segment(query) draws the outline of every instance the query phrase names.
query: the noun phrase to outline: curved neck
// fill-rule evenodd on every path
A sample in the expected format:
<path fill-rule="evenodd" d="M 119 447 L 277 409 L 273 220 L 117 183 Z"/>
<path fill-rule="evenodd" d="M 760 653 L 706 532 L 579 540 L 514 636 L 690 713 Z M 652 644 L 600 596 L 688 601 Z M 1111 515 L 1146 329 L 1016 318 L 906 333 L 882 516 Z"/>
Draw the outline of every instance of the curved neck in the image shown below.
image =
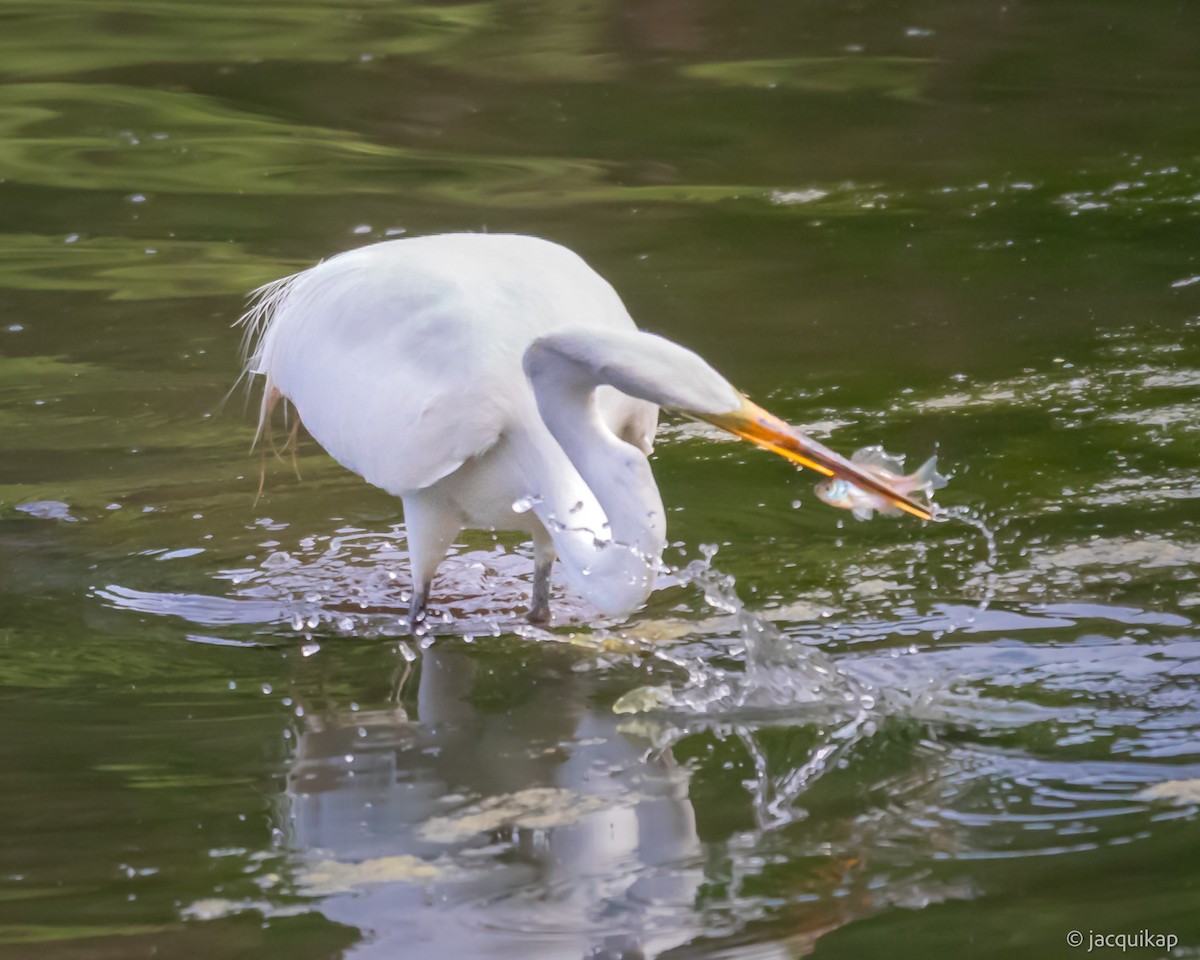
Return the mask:
<path fill-rule="evenodd" d="M 530 377 L 542 422 L 550 435 L 534 445 L 541 463 L 526 475 L 542 488 L 534 491 L 534 509 L 551 536 L 570 585 L 606 613 L 626 613 L 640 605 L 652 590 L 665 542 L 665 512 L 645 453 L 618 438 L 602 420 L 595 394 L 596 378 L 588 368 L 564 358 Z"/>

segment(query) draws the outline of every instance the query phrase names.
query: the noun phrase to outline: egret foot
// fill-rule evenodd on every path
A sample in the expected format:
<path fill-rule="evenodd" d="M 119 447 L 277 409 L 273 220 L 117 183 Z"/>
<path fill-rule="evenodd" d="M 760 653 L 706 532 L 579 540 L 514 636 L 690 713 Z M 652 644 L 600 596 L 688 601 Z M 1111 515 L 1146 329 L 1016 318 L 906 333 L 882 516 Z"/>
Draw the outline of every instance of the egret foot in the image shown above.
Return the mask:
<path fill-rule="evenodd" d="M 532 624 L 539 625 L 544 625 L 550 622 L 551 616 L 548 602 L 544 602 L 540 604 L 532 603 L 526 615 L 526 619 Z"/>
<path fill-rule="evenodd" d="M 416 636 L 425 622 L 427 615 L 427 605 L 429 589 L 429 583 L 418 589 L 414 587 L 409 609 L 409 630 L 412 635 Z"/>

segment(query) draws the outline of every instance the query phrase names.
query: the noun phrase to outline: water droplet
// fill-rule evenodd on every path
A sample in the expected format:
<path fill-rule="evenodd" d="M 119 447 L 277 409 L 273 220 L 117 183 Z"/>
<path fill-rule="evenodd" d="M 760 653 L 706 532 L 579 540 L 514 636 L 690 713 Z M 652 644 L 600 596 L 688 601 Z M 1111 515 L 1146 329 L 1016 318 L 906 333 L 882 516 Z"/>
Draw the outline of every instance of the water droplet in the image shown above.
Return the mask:
<path fill-rule="evenodd" d="M 521 514 L 525 513 L 542 502 L 542 498 L 534 495 L 529 495 L 518 498 L 511 506 L 514 513 Z"/>
<path fill-rule="evenodd" d="M 263 683 L 261 689 L 262 693 L 265 695 L 270 695 L 273 691 L 272 685 L 268 683 Z"/>

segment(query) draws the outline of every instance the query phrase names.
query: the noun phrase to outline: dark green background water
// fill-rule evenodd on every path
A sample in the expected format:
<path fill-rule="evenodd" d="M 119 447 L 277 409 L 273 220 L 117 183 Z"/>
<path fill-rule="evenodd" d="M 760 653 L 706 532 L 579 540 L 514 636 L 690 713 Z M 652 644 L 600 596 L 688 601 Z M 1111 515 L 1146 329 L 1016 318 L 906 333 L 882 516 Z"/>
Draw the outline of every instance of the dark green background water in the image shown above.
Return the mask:
<path fill-rule="evenodd" d="M 408 3 L 3 0 L 0 20 L 0 957 L 214 957 L 1062 957 L 1085 953 L 1089 932 L 1170 934 L 1199 951 L 1200 605 L 1200 408 L 1200 10 L 1185 2 L 734 2 L 730 0 Z M 523 546 L 474 534 L 447 563 L 439 589 L 459 626 L 426 650 L 399 641 L 405 569 L 397 505 L 304 443 L 298 467 L 269 460 L 263 499 L 241 394 L 221 406 L 239 366 L 236 319 L 248 289 L 348 247 L 403 234 L 482 229 L 539 234 L 574 247 L 617 287 L 640 324 L 696 348 L 756 399 L 846 451 L 878 441 L 918 462 L 935 447 L 954 477 L 941 502 L 969 507 L 998 530 L 996 562 L 970 526 L 851 520 L 812 497 L 812 481 L 764 454 L 668 423 L 655 460 L 682 566 L 716 543 L 715 573 L 694 566 L 627 624 L 513 632 L 529 574 Z M 670 708 L 614 714 L 613 703 L 637 687 L 673 683 Z"/>

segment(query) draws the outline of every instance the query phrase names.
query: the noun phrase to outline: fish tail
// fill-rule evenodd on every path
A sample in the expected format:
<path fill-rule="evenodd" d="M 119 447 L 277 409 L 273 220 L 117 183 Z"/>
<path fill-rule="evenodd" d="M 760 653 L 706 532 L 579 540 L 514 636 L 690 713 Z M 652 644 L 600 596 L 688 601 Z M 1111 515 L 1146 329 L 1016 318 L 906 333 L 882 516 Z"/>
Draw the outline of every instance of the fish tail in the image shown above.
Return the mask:
<path fill-rule="evenodd" d="M 911 486 L 915 490 L 925 491 L 926 495 L 931 495 L 933 491 L 946 487 L 948 481 L 946 477 L 937 472 L 937 456 L 933 455 L 910 477 Z"/>

